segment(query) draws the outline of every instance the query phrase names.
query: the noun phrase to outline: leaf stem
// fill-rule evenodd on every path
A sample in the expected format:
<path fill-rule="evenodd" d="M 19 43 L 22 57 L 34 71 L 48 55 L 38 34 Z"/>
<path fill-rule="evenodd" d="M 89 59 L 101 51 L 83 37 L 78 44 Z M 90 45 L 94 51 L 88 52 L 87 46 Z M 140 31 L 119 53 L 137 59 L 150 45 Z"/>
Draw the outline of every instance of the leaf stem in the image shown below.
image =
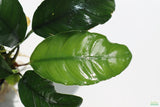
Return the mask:
<path fill-rule="evenodd" d="M 13 49 L 6 55 L 10 57 L 11 55 L 15 50 L 15 49 L 19 47 L 19 44 L 13 48 Z"/>
<path fill-rule="evenodd" d="M 33 30 L 30 30 L 27 34 L 25 38 L 23 39 L 26 40 L 33 32 Z"/>
<path fill-rule="evenodd" d="M 22 77 L 23 76 L 19 71 L 17 74 Z"/>
<path fill-rule="evenodd" d="M 25 66 L 30 64 L 30 62 L 23 64 L 18 64 L 17 67 L 21 66 Z"/>
<path fill-rule="evenodd" d="M 18 44 L 16 52 L 13 58 L 12 57 L 12 62 L 16 62 L 15 61 L 18 55 L 19 51 L 19 46 Z"/>
<path fill-rule="evenodd" d="M 23 43 L 24 40 L 26 40 L 33 33 L 33 30 L 30 30 L 25 37 L 23 41 L 17 44 L 12 50 L 8 52 L 5 57 L 7 60 L 9 60 L 10 65 L 14 65 L 15 61 L 18 55 L 19 52 L 20 46 L 21 43 Z M 16 52 L 15 55 L 13 56 L 13 58 L 11 58 L 12 53 L 16 50 Z M 16 50 L 17 49 L 17 50 Z"/>
<path fill-rule="evenodd" d="M 19 45 L 30 36 L 33 32 L 33 30 L 30 30 L 27 34 L 24 39 L 21 43 L 17 44 L 17 46 L 16 46 L 6 55 L 10 57 L 11 55 L 15 50 L 17 48 L 19 48 Z M 20 49 L 18 49 L 18 50 L 19 50 Z"/>

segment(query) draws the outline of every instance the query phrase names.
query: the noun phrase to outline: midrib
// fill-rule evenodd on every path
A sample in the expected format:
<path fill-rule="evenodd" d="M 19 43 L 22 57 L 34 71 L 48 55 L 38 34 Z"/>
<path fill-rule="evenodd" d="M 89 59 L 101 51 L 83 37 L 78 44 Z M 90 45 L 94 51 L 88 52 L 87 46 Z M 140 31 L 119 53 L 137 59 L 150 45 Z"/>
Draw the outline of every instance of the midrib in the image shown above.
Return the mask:
<path fill-rule="evenodd" d="M 31 63 L 36 62 L 41 62 L 52 61 L 65 60 L 107 60 L 113 58 L 124 58 L 129 55 L 114 56 L 116 57 L 113 57 L 112 55 L 112 57 L 108 55 L 103 55 L 105 56 L 77 56 L 63 57 L 58 57 L 48 58 L 35 60 L 31 61 Z"/>

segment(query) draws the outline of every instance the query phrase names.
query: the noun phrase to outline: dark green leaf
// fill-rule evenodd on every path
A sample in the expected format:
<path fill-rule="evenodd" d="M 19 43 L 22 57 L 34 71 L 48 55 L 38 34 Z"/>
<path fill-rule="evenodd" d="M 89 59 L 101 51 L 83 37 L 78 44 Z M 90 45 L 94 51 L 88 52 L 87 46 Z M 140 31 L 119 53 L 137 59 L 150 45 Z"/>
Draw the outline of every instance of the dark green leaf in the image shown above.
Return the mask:
<path fill-rule="evenodd" d="M 0 45 L 0 54 L 3 55 L 1 54 L 6 54 L 6 48 L 5 50 L 4 46 Z"/>
<path fill-rule="evenodd" d="M 0 79 L 3 79 L 7 77 L 8 76 L 13 74 L 12 71 L 12 70 L 2 56 L 0 54 Z"/>
<path fill-rule="evenodd" d="M 0 44 L 11 47 L 22 41 L 24 39 L 27 27 L 26 18 L 22 8 L 19 2 L 17 1 L 19 0 L 0 0 Z"/>
<path fill-rule="evenodd" d="M 51 34 L 55 34 L 61 32 L 72 30 L 87 30 L 99 24 L 102 24 L 109 20 L 111 17 L 112 12 L 115 10 L 115 5 L 114 0 L 70 0 L 45 0 L 38 8 L 35 13 L 33 19 L 33 23 L 32 25 L 34 32 L 43 37 L 48 37 L 50 33 Z"/>
<path fill-rule="evenodd" d="M 56 92 L 52 82 L 51 82 L 47 80 L 42 78 L 33 71 L 27 71 L 24 75 L 22 79 L 19 82 L 19 86 L 18 84 L 19 90 L 20 98 L 25 107 L 79 107 L 82 102 L 82 100 L 81 98 L 76 96 L 63 94 L 57 93 Z"/>
<path fill-rule="evenodd" d="M 109 42 L 106 38 L 105 36 L 98 34 L 94 33 L 90 33 L 86 31 L 74 31 L 70 32 L 62 33 L 48 38 L 38 45 L 38 46 L 34 51 L 31 57 L 31 64 L 32 66 L 38 74 L 44 78 L 48 79 L 52 81 L 68 85 L 87 85 L 96 83 L 100 81 L 108 79 L 115 76 L 119 74 L 127 67 L 130 62 L 132 56 L 129 50 L 126 46 L 114 43 Z"/>

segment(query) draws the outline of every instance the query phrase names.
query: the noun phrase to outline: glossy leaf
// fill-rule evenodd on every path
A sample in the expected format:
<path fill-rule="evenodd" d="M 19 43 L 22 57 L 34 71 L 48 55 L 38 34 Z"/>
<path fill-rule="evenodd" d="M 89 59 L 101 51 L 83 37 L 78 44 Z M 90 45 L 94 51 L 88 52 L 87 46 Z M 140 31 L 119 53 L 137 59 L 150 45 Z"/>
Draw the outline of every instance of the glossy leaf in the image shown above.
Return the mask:
<path fill-rule="evenodd" d="M 82 102 L 82 100 L 81 98 L 76 96 L 63 94 L 57 93 L 56 92 L 52 82 L 51 82 L 47 80 L 42 78 L 33 71 L 27 71 L 24 75 L 22 79 L 19 82 L 19 86 L 18 84 L 19 90 L 20 98 L 25 107 L 79 107 Z"/>
<path fill-rule="evenodd" d="M 55 36 L 52 36 L 48 38 L 38 45 L 38 46 L 34 51 L 31 57 L 31 64 L 35 71 L 36 72 L 41 76 L 52 81 L 68 85 L 87 85 L 96 83 L 100 81 L 108 79 L 115 76 L 119 74 L 127 67 L 130 62 L 132 56 L 129 50 L 126 46 L 114 43 L 110 43 L 106 38 L 105 36 L 98 34 L 94 33 L 90 33 L 86 31 L 75 31 L 71 32 L 61 33 Z"/>
<path fill-rule="evenodd" d="M 0 44 L 3 45 L 11 47 L 22 41 L 24 39 L 27 27 L 26 18 L 22 8 L 19 2 L 17 1 L 19 0 L 0 0 Z"/>
<path fill-rule="evenodd" d="M 75 30 L 87 30 L 99 24 L 102 24 L 109 20 L 111 17 L 112 12 L 115 10 L 115 4 L 114 0 L 69 0 L 44 0 L 40 6 L 39 6 L 34 15 L 33 20 L 32 29 L 33 27 L 34 32 L 43 37 L 48 37 L 50 33 L 51 34 L 54 34 L 66 31 Z"/>
<path fill-rule="evenodd" d="M 0 79 L 3 79 L 7 77 L 8 76 L 13 74 L 12 71 L 12 70 L 2 56 L 0 54 Z"/>

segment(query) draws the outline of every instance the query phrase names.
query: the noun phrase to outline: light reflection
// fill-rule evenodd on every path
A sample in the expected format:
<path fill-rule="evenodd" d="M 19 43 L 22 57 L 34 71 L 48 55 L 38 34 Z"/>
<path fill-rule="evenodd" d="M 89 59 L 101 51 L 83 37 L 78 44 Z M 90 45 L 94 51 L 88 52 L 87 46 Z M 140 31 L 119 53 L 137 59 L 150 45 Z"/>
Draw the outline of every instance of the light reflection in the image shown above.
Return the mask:
<path fill-rule="evenodd" d="M 117 61 L 116 57 L 118 53 L 117 51 L 113 51 L 113 52 L 109 54 L 109 55 L 108 61 L 111 63 L 117 63 Z"/>
<path fill-rule="evenodd" d="M 89 24 L 92 24 L 92 22 L 89 16 L 85 14 L 84 17 L 85 17 L 85 21 Z"/>
<path fill-rule="evenodd" d="M 89 73 L 91 77 L 91 80 L 97 80 L 97 77 L 95 76 L 97 76 L 94 71 L 90 62 L 91 61 L 86 61 L 86 64 L 89 69 Z"/>
<path fill-rule="evenodd" d="M 82 67 L 79 63 L 78 67 L 82 76 L 86 79 L 88 80 L 89 78 L 84 72 L 82 69 Z"/>
<path fill-rule="evenodd" d="M 111 63 L 115 63 L 113 64 L 117 63 L 117 62 L 116 58 L 110 58 L 107 60 Z"/>
<path fill-rule="evenodd" d="M 113 57 L 117 56 L 118 51 L 117 53 L 117 51 L 113 51 L 113 52 L 109 54 L 109 57 Z"/>
<path fill-rule="evenodd" d="M 98 63 L 94 60 L 91 61 L 101 70 L 103 70 L 103 69 L 99 63 Z"/>
<path fill-rule="evenodd" d="M 76 5 L 74 6 L 75 10 L 79 10 L 84 8 L 80 5 Z"/>

